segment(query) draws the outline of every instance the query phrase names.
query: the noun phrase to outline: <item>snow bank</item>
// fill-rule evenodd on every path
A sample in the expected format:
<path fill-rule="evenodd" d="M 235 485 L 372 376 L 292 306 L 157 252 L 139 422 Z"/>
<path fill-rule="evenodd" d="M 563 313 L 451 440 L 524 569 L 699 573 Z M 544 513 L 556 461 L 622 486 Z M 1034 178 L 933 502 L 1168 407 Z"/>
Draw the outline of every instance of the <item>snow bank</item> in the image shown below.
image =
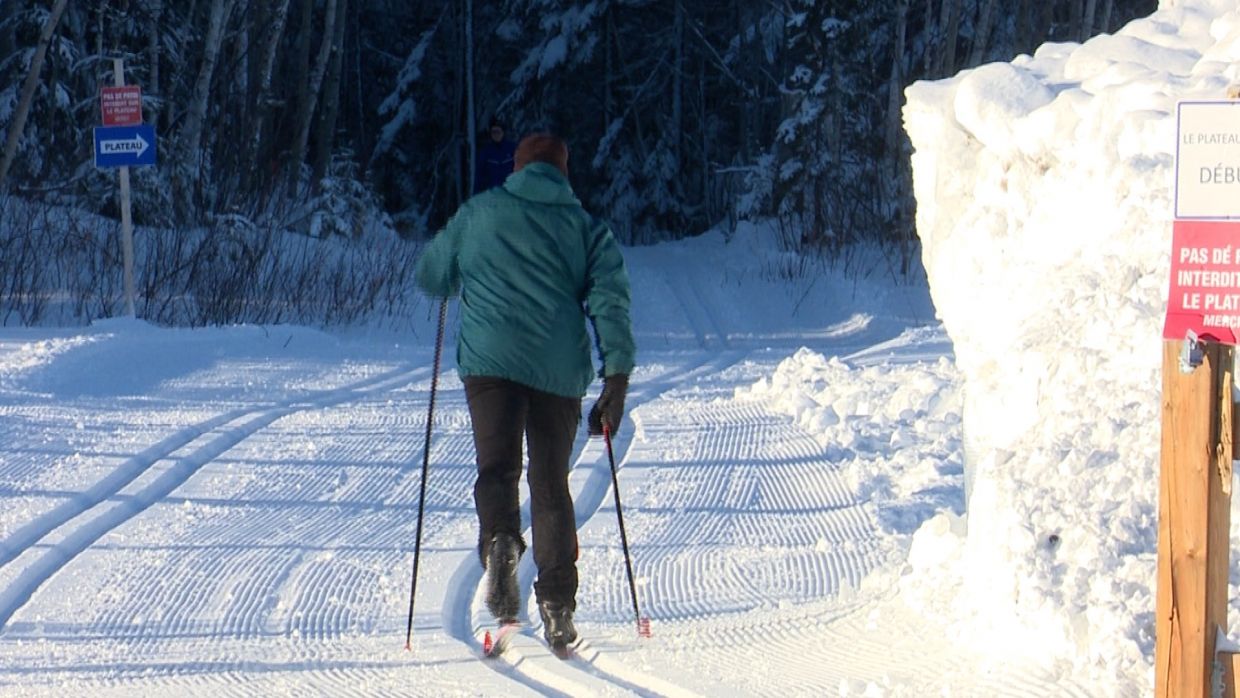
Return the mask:
<path fill-rule="evenodd" d="M 804 347 L 779 365 L 775 373 L 750 387 L 737 389 L 736 396 L 764 400 L 772 410 L 792 417 L 795 423 L 814 435 L 828 459 L 840 465 L 857 501 L 869 502 L 885 532 L 907 535 L 939 509 L 960 509 L 959 482 L 962 460 L 957 370 L 945 357 L 935 361 L 885 362 L 870 366 L 852 366 L 837 357 L 828 358 Z M 918 344 L 929 337 L 927 328 L 905 331 L 891 346 Z"/>
<path fill-rule="evenodd" d="M 964 376 L 964 430 L 968 508 L 967 526 L 944 515 L 917 532 L 904 587 L 911 602 L 955 621 L 955 635 L 984 643 L 1027 644 L 1030 653 L 1087 664 L 1118 679 L 1117 693 L 1148 686 L 1152 673 L 1158 462 L 1161 325 L 1167 289 L 1176 100 L 1219 99 L 1240 76 L 1240 11 L 1235 2 L 1167 1 L 1156 14 L 1083 44 L 1045 44 L 1033 55 L 909 87 L 903 118 L 915 150 L 913 165 L 917 220 L 931 292 Z"/>

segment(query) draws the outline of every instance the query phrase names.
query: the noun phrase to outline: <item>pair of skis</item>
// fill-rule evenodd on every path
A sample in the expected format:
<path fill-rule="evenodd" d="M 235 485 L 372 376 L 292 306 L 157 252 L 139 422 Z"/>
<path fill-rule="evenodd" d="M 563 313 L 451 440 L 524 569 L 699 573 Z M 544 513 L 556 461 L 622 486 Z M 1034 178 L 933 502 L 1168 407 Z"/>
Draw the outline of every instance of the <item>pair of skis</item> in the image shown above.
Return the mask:
<path fill-rule="evenodd" d="M 522 627 L 519 621 L 500 622 L 494 633 L 490 630 L 485 630 L 481 643 L 482 657 L 487 658 L 497 657 L 504 652 L 513 636 L 519 633 Z M 559 659 L 570 659 L 573 655 L 573 648 L 578 643 L 577 642 L 561 644 L 552 642 L 548 646 Z M 650 620 L 645 617 L 640 617 L 637 623 L 637 631 L 640 638 L 651 638 Z"/>
<path fill-rule="evenodd" d="M 627 578 L 639 637 L 651 638 L 650 618 L 642 615 L 639 610 L 626 529 L 625 528 L 619 492 L 619 485 L 612 442 L 610 425 L 604 423 L 603 428 L 603 435 L 611 471 L 615 504 L 622 546 L 624 552 Z M 521 625 L 517 622 L 502 622 L 494 634 L 489 629 L 485 632 L 482 642 L 483 657 L 496 657 L 504 651 L 512 635 L 519 631 Z M 562 659 L 570 658 L 572 645 L 563 645 L 551 643 L 550 647 L 553 653 Z"/>
<path fill-rule="evenodd" d="M 482 642 L 482 657 L 487 658 L 495 658 L 501 655 L 507 648 L 513 636 L 520 632 L 521 626 L 520 622 L 506 622 L 500 624 L 494 633 L 490 630 L 485 631 Z M 572 644 L 557 644 L 553 643 L 549 645 L 553 654 L 562 659 L 572 658 Z"/>

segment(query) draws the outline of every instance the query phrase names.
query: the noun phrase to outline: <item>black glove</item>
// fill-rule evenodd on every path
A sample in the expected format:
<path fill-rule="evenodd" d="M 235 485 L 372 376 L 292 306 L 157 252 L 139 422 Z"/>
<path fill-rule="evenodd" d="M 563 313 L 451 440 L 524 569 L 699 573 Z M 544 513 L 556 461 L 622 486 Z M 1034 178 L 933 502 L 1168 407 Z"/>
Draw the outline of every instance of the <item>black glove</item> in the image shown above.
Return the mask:
<path fill-rule="evenodd" d="M 603 435 L 603 424 L 608 425 L 610 434 L 614 435 L 617 431 L 623 416 L 625 399 L 629 378 L 627 374 L 614 374 L 605 378 L 603 388 L 599 397 L 588 416 L 588 422 L 589 434 L 593 436 Z"/>

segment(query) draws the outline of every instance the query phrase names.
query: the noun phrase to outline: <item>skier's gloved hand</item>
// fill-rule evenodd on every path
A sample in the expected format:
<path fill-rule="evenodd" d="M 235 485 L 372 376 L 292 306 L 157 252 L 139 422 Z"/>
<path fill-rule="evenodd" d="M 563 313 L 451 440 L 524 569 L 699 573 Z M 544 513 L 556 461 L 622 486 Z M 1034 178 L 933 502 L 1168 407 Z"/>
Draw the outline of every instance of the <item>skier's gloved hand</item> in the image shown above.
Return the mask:
<path fill-rule="evenodd" d="M 603 434 L 603 425 L 607 424 L 612 435 L 617 432 L 623 415 L 625 398 L 627 390 L 629 378 L 627 374 L 615 374 L 604 378 L 604 386 L 598 399 L 588 415 L 588 426 L 590 435 L 595 436 Z"/>

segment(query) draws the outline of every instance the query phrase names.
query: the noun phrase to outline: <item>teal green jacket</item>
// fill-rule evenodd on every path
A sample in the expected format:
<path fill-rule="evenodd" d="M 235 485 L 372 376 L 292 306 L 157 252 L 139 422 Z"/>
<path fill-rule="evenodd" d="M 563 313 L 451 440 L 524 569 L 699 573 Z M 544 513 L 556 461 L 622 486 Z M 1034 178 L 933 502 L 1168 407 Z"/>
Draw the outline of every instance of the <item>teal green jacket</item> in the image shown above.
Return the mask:
<path fill-rule="evenodd" d="M 594 377 L 586 319 L 594 326 L 603 375 L 630 374 L 635 364 L 635 348 L 630 319 L 630 283 L 619 247 L 609 228 L 584 210 L 566 178 L 552 165 L 534 162 L 509 176 L 501 187 L 488 190 L 466 201 L 418 259 L 414 280 L 423 291 L 438 298 L 460 295 L 460 330 L 458 334 L 457 361 L 460 375 L 504 378 L 553 395 L 581 398 Z"/>

